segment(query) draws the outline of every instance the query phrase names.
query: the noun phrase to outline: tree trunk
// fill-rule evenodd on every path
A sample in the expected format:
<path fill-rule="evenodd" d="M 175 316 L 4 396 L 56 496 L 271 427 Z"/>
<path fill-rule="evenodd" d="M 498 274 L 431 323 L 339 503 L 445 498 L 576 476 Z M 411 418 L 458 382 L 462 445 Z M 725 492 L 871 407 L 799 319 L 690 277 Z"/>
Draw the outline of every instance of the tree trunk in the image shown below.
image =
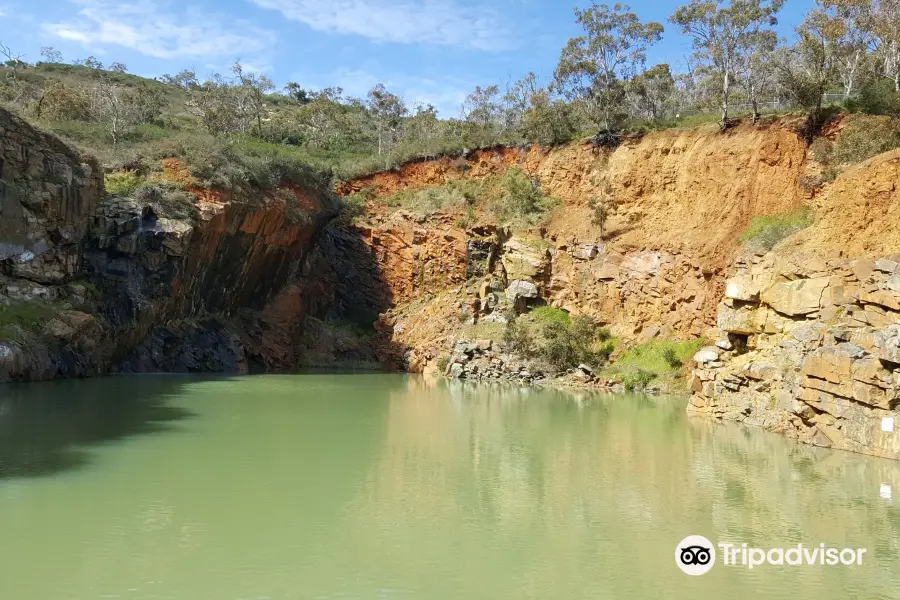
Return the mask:
<path fill-rule="evenodd" d="M 755 86 L 750 82 L 749 89 L 749 95 L 751 104 L 752 112 L 752 120 L 753 124 L 757 124 L 760 120 L 760 116 L 759 112 Z"/>
<path fill-rule="evenodd" d="M 720 129 L 723 131 L 728 127 L 728 106 L 730 90 L 730 71 L 726 67 L 723 80 L 723 93 L 722 116 L 720 125 Z"/>

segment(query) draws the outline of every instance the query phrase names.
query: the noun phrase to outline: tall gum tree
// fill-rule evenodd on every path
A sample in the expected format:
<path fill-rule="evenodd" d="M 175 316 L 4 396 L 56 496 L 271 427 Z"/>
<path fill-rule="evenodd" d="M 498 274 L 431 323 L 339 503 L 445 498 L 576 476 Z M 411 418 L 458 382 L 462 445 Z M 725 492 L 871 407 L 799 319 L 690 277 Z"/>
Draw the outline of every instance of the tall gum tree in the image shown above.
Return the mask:
<path fill-rule="evenodd" d="M 732 0 L 728 2 L 721 0 L 692 0 L 689 4 L 679 7 L 670 18 L 671 22 L 679 26 L 682 32 L 692 38 L 695 55 L 710 67 L 721 80 L 721 91 L 720 96 L 722 109 L 721 128 L 725 129 L 728 124 L 728 105 L 741 61 L 753 47 L 753 42 L 765 30 L 777 24 L 776 16 L 785 0 Z"/>
<path fill-rule="evenodd" d="M 646 59 L 646 50 L 661 39 L 664 28 L 659 22 L 642 23 L 628 5 L 617 3 L 611 6 L 604 4 L 594 4 L 585 10 L 575 9 L 576 20 L 585 29 L 585 35 L 570 39 L 562 51 L 554 76 L 555 86 L 570 100 L 581 102 L 586 107 L 589 118 L 602 126 L 605 131 L 617 131 L 622 124 L 626 105 L 625 82 L 640 71 Z"/>

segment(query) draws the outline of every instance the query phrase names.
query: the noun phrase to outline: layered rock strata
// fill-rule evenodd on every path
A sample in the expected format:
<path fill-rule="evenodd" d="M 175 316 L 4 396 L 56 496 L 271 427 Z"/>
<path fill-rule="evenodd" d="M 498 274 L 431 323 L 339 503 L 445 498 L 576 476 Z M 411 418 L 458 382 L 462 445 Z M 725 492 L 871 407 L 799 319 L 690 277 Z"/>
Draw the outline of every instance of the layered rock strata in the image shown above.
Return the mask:
<path fill-rule="evenodd" d="M 693 374 L 689 411 L 761 426 L 812 444 L 900 459 L 900 303 L 900 255 L 871 259 L 822 259 L 810 252 L 786 256 L 775 254 L 748 256 L 737 262 L 735 276 L 728 280 L 718 315 L 718 326 L 725 335 L 713 346 L 701 350 L 695 358 L 698 367 Z"/>

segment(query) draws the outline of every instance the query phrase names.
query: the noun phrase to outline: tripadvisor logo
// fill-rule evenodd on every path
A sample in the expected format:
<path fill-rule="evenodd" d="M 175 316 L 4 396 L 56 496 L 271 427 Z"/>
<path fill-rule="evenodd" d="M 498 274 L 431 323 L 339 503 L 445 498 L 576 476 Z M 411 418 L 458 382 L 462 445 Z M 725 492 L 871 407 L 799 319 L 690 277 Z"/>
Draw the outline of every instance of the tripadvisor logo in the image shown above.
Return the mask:
<path fill-rule="evenodd" d="M 751 569 L 765 564 L 783 566 L 839 566 L 861 565 L 866 548 L 842 548 L 828 547 L 823 543 L 816 546 L 807 546 L 801 543 L 789 548 L 774 548 L 766 549 L 749 547 L 748 544 L 718 543 L 718 547 L 721 552 L 722 562 L 725 566 L 741 566 Z M 703 536 L 692 535 L 685 538 L 676 546 L 675 553 L 676 564 L 687 575 L 704 575 L 715 565 L 717 556 L 716 546 Z"/>
<path fill-rule="evenodd" d="M 685 538 L 676 546 L 675 555 L 676 563 L 683 572 L 689 575 L 702 575 L 706 573 L 714 566 L 716 559 L 716 551 L 715 547 L 707 538 L 697 535 L 692 535 Z"/>

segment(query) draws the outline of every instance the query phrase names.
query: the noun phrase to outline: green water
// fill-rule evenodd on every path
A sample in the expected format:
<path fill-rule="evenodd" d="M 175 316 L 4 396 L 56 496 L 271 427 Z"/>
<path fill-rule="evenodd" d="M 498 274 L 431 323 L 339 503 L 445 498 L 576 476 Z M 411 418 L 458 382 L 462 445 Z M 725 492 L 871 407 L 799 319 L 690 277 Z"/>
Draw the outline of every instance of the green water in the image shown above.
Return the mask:
<path fill-rule="evenodd" d="M 688 421 L 683 400 L 620 396 L 569 395 L 551 391 L 429 382 L 417 377 L 366 374 L 275 376 L 217 379 L 123 377 L 0 388 L 0 596 L 4 600 L 172 599 L 185 600 L 380 599 L 604 599 L 685 598 L 897 598 L 900 592 L 900 464 L 808 447 L 741 426 Z M 863 565 L 741 568 L 718 566 L 702 577 L 689 577 L 675 567 L 674 546 L 689 533 L 765 547 L 820 543 L 869 548 Z M 882 484 L 892 485 L 894 501 L 879 497 Z"/>

